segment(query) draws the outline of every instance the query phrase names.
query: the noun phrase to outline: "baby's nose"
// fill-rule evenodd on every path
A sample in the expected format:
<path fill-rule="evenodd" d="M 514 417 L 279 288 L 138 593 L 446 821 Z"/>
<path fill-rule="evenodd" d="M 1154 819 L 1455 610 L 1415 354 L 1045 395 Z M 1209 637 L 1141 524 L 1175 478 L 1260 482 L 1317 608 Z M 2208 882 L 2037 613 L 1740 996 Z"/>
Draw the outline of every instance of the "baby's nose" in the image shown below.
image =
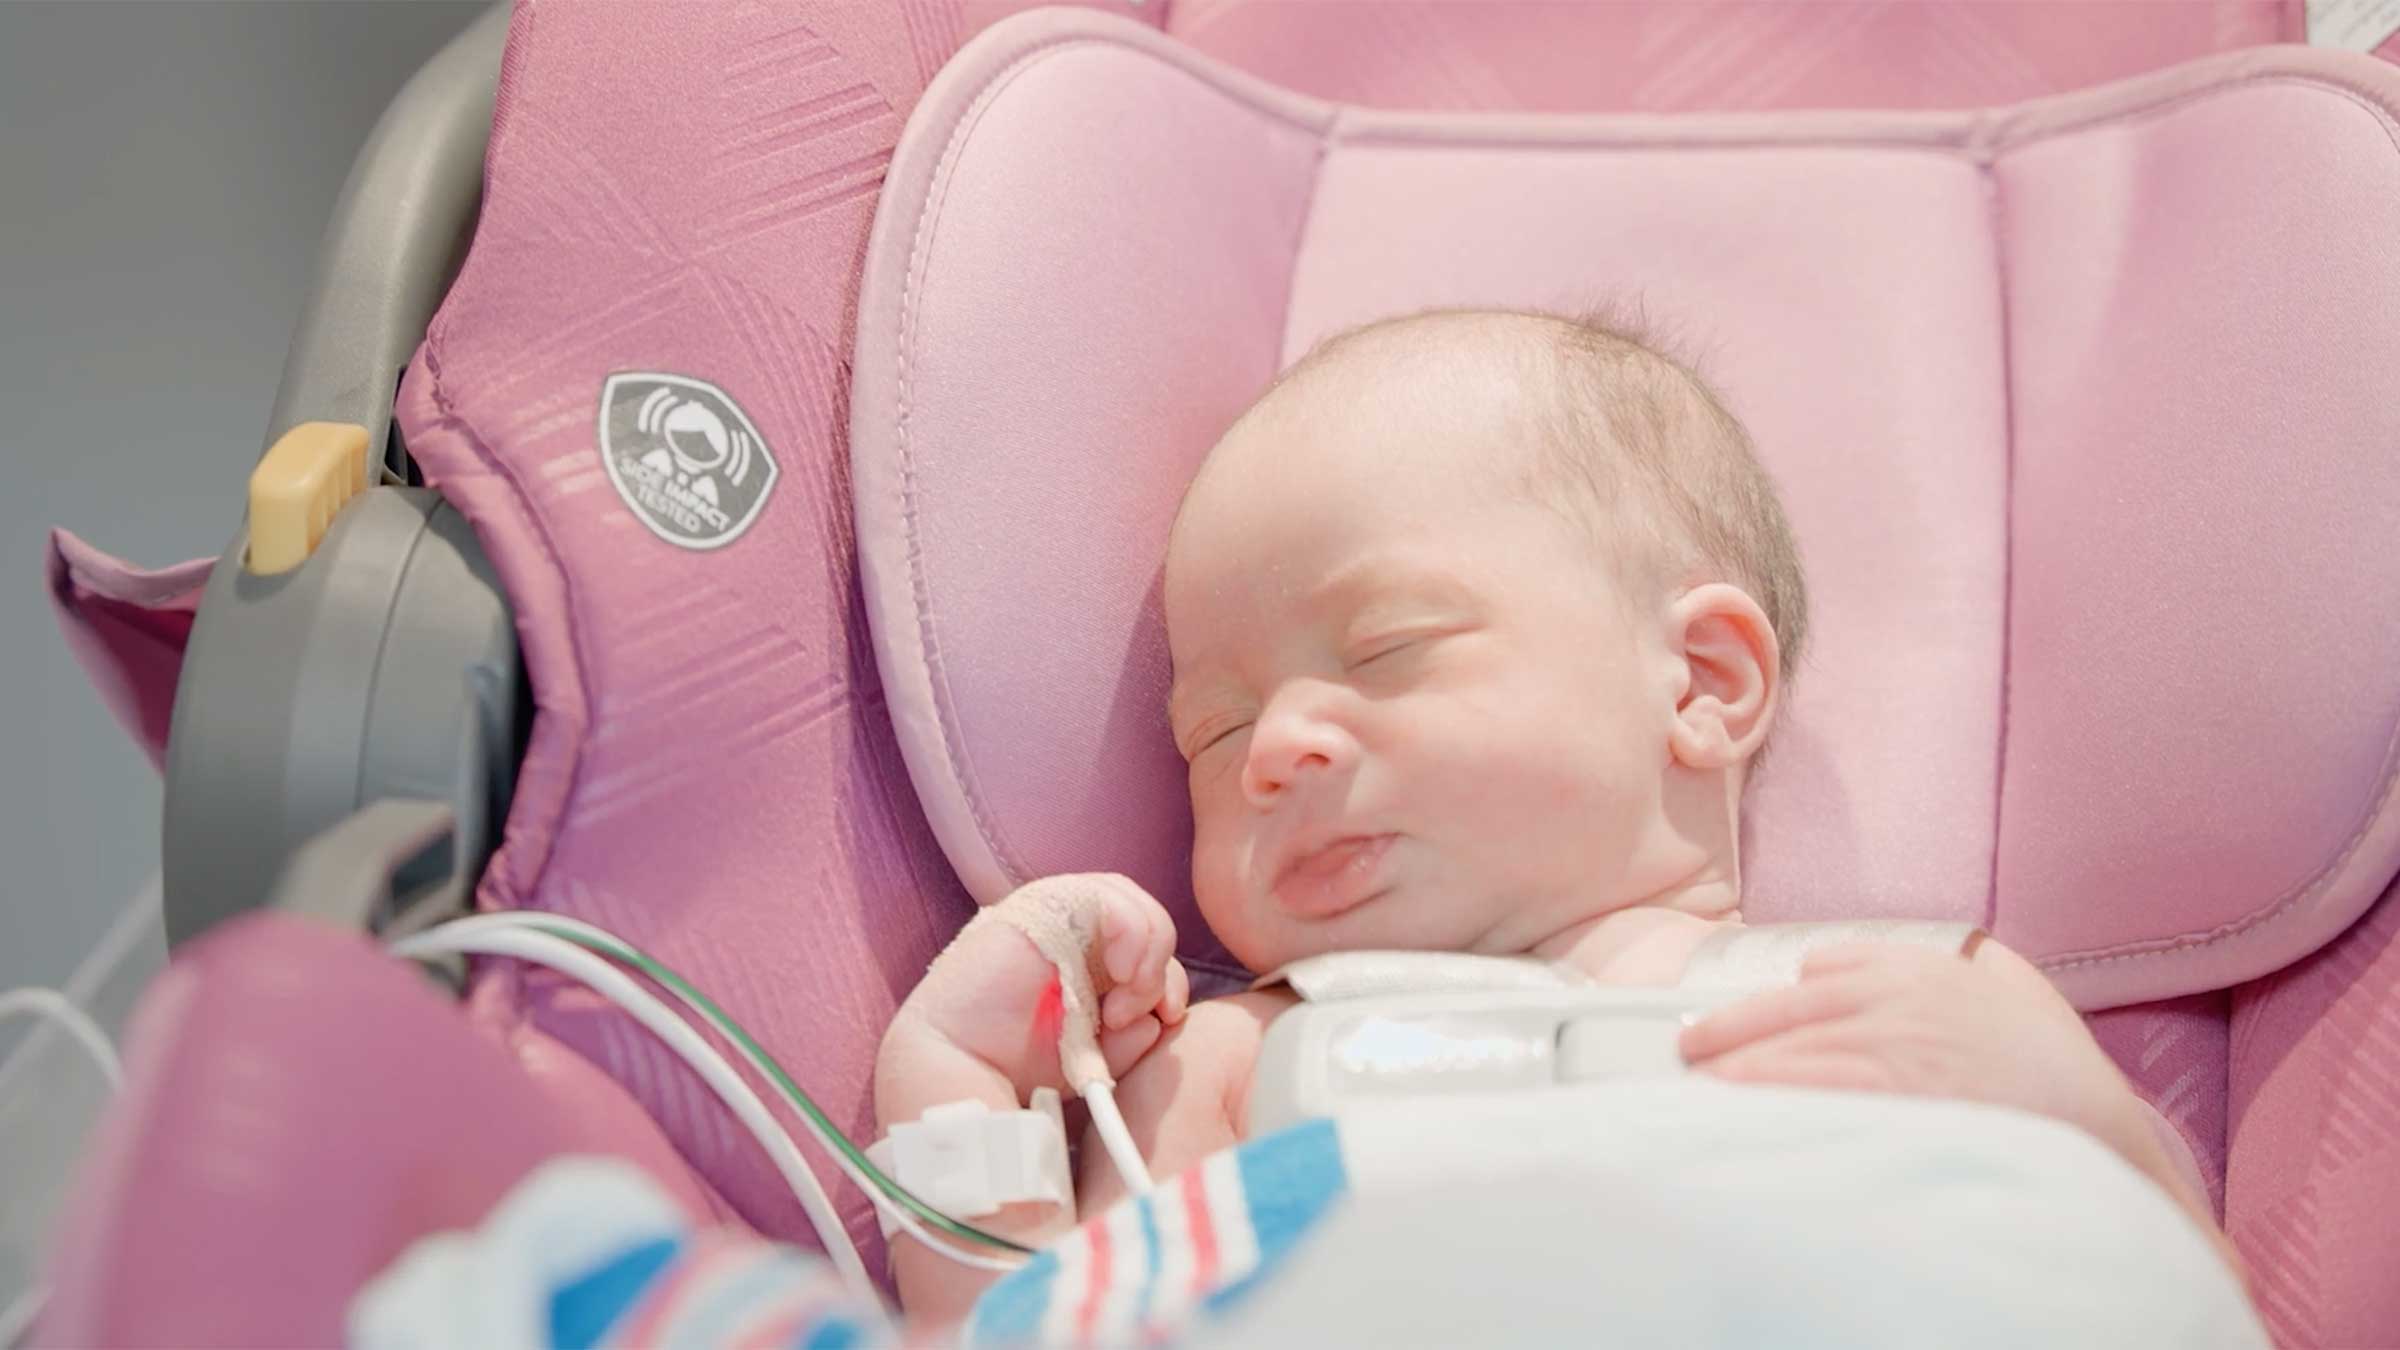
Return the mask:
<path fill-rule="evenodd" d="M 1285 795 L 1313 778 L 1345 768 L 1354 757 L 1350 738 L 1335 724 L 1297 710 L 1269 710 L 1253 731 L 1243 771 L 1243 790 L 1252 805 L 1262 808 L 1271 807 Z"/>

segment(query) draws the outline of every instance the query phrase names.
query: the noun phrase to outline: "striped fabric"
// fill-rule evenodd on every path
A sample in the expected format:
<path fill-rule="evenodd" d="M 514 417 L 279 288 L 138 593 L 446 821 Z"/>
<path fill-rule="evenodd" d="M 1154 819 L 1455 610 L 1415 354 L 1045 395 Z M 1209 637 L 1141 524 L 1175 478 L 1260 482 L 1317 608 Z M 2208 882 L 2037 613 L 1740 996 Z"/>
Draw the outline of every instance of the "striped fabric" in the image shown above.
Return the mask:
<path fill-rule="evenodd" d="M 1095 1217 L 985 1293 L 969 1321 L 965 1340 L 972 1346 L 1160 1344 L 1196 1318 L 1230 1309 L 1349 1186 L 1333 1124 L 1320 1118 L 1219 1153 L 1154 1190 Z"/>
<path fill-rule="evenodd" d="M 356 1297 L 349 1310 L 347 1343 L 362 1350 L 469 1345 L 485 1350 L 532 1350 L 536 1347 L 688 1346 L 748 1350 L 866 1350 L 898 1343 L 882 1307 L 855 1298 L 826 1259 L 733 1229 L 693 1230 L 685 1213 L 639 1168 L 620 1159 L 569 1155 L 546 1164 L 525 1178 L 476 1229 L 423 1238 Z"/>
<path fill-rule="evenodd" d="M 726 1228 L 695 1233 L 643 1173 L 617 1160 L 572 1157 L 539 1169 L 474 1232 L 442 1234 L 421 1243 L 358 1297 L 352 1308 L 350 1344 L 371 1348 L 464 1343 L 492 1347 L 729 1347 L 733 1350 L 879 1350 L 901 1344 L 899 1330 L 882 1308 L 857 1300 L 824 1258 Z M 986 1347 L 1162 1344 L 1193 1322 L 1232 1307 L 1349 1185 L 1333 1125 L 1320 1119 L 1221 1152 L 1155 1190 L 1095 1217 L 986 1291 L 962 1333 L 967 1344 Z"/>

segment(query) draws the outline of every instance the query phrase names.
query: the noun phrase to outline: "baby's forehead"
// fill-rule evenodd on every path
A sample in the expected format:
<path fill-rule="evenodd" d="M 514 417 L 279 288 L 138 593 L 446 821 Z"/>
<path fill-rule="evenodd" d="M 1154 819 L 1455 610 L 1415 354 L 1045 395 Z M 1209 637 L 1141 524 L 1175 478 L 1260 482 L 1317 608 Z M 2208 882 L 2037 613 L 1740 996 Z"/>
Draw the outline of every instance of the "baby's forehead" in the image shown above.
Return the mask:
<path fill-rule="evenodd" d="M 1477 322 L 1410 321 L 1344 338 L 1304 360 L 1248 410 L 1206 455 L 1178 512 L 1167 552 L 1168 585 L 1276 565 L 1334 529 L 1355 537 L 1418 532 L 1470 506 L 1519 500 L 1556 425 L 1544 371 L 1524 350 L 1525 334 L 1475 315 Z"/>
<path fill-rule="evenodd" d="M 1518 482 L 1555 421 L 1552 381 L 1516 344 L 1488 335 L 1464 333 L 1441 339 L 1370 341 L 1361 337 L 1305 362 L 1254 404 L 1203 459 L 1192 496 L 1241 510 L 1267 493 L 1319 494 L 1347 499 L 1363 492 L 1456 491 L 1469 485 Z"/>
<path fill-rule="evenodd" d="M 1286 404 L 1314 409 L 1328 402 L 1391 401 L 1412 405 L 1476 403 L 1494 397 L 1521 399 L 1541 393 L 1548 355 L 1556 348 L 1551 321 L 1532 316 L 1500 314 L 1436 314 L 1373 325 L 1336 337 L 1294 364 L 1257 402 L 1261 412 Z"/>

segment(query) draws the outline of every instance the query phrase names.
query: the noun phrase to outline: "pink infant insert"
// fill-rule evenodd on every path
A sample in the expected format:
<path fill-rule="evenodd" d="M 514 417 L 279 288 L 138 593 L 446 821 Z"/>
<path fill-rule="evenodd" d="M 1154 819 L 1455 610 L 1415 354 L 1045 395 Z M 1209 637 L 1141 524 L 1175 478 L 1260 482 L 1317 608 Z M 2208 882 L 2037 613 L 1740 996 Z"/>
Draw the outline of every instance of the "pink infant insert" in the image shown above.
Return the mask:
<path fill-rule="evenodd" d="M 708 987 L 863 1135 L 869 1057 L 889 1011 L 970 903 L 1051 870 L 1124 869 L 1179 907 L 1188 957 L 1234 977 L 1189 910 L 1179 763 L 1165 737 L 1154 574 L 1166 523 L 1195 458 L 1275 369 L 1339 326 L 1433 303 L 1565 304 L 1630 292 L 1695 338 L 1786 489 L 1820 613 L 1818 653 L 1749 820 L 1754 919 L 1906 915 L 1982 922 L 2051 969 L 2202 1160 L 2280 1337 L 2333 1345 L 2400 1336 L 2389 1271 L 2400 977 L 2393 780 L 2400 705 L 2399 564 L 2383 525 L 2400 512 L 2400 413 L 2385 378 L 2400 357 L 2400 78 L 2374 62 L 2284 50 L 2234 56 L 1990 113 L 1523 118 L 1366 112 L 1278 90 L 1123 21 L 1061 13 L 1011 20 L 945 67 L 890 148 L 943 39 L 895 41 L 888 12 L 735 10 L 673 27 L 636 23 L 623 6 L 539 4 L 518 9 L 476 246 L 402 391 L 409 448 L 479 529 L 513 596 L 541 714 L 485 903 L 572 911 L 621 931 Z M 166 1065 L 112 1126 L 68 1247 L 56 1333 L 79 1339 L 270 1334 L 205 1252 L 153 1314 L 105 1291 L 162 1269 L 136 1219 L 196 1236 L 239 1199 L 192 1185 L 144 1122 L 166 1098 L 239 1081 L 229 1054 L 155 1031 L 143 1054 Z M 594 405 L 609 374 L 655 369 L 703 378 L 738 401 L 784 472 L 748 533 L 722 551 L 681 551 L 642 528 L 594 455 Z M 796 1208 L 701 1088 L 631 1027 L 550 981 L 498 969 L 478 983 L 478 1026 L 605 1102 L 565 1044 L 624 1087 L 704 1184 L 686 1193 L 780 1236 L 803 1232 Z M 373 956 L 266 919 L 195 954 L 195 972 L 258 972 L 240 944 L 334 964 Z M 379 1220 L 333 1263 L 361 1274 L 461 1200 Z M 522 1139 L 481 1148 L 471 1108 L 450 1123 L 480 1193 L 521 1168 Z M 311 983 L 362 1016 L 423 990 Z M 176 996 L 202 1008 L 252 995 L 193 975 Z M 853 280 L 867 208 L 889 172 L 863 287 Z M 443 1151 L 392 1143 L 412 1168 L 444 1170 Z M 283 1325 L 317 1329 L 333 1291 Z"/>

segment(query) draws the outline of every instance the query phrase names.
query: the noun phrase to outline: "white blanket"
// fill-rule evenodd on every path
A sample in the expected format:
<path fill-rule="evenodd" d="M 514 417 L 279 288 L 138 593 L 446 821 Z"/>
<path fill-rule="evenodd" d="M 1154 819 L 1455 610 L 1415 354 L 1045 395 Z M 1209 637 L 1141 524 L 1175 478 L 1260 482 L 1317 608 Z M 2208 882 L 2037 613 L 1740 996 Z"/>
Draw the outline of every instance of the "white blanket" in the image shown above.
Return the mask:
<path fill-rule="evenodd" d="M 1954 1102 L 1746 1087 L 1687 1077 L 1529 1096 L 1422 1101 L 1341 1121 L 1342 1157 L 1355 1194 L 1198 1343 L 1214 1345 L 1661 1345 L 1707 1347 L 2263 1347 L 2270 1343 L 2236 1282 L 2183 1213 L 2155 1185 L 2080 1131 L 2028 1114 Z"/>

